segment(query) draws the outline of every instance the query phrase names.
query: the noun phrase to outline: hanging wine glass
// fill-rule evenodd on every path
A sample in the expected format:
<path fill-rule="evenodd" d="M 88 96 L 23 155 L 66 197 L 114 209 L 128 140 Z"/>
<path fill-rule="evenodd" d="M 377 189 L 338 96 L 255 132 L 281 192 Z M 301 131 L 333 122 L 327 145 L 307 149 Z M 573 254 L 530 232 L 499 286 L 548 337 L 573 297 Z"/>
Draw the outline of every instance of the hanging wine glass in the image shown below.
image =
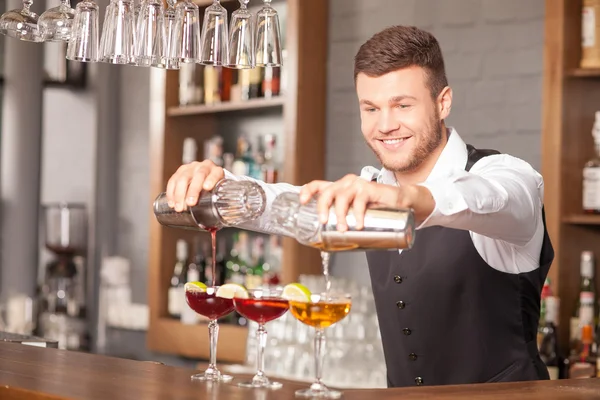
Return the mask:
<path fill-rule="evenodd" d="M 154 67 L 164 69 L 180 69 L 179 59 L 171 56 L 174 53 L 172 49 L 173 41 L 177 39 L 176 22 L 176 12 L 175 8 L 176 0 L 167 0 L 167 8 L 164 13 L 164 20 L 165 42 L 161 52 L 151 65 Z"/>
<path fill-rule="evenodd" d="M 80 2 L 76 5 L 75 14 L 71 30 L 71 33 L 67 50 L 67 59 L 74 61 L 89 62 L 98 62 L 99 40 L 99 8 L 94 0 L 85 0 Z"/>
<path fill-rule="evenodd" d="M 69 0 L 61 0 L 61 4 L 59 6 L 51 8 L 42 13 L 39 18 L 38 23 L 41 35 L 44 41 L 61 41 L 65 42 L 69 40 L 71 35 L 72 27 L 75 15 L 75 9 L 71 8 Z"/>
<path fill-rule="evenodd" d="M 252 16 L 251 12 L 247 8 L 248 0 L 239 0 L 240 4 L 240 8 L 232 13 L 231 23 L 229 33 L 229 44 L 228 61 L 227 66 L 231 68 L 242 69 L 251 68 L 255 68 L 254 41 L 254 30 Z"/>
<path fill-rule="evenodd" d="M 135 46 L 134 5 L 132 0 L 111 0 L 106 9 L 105 19 L 100 42 L 100 61 L 115 64 L 135 64 L 134 50 Z"/>
<path fill-rule="evenodd" d="M 164 54 L 164 50 L 166 46 L 165 18 L 162 0 L 143 0 L 137 21 L 137 33 L 136 31 L 137 40 L 135 52 L 135 58 L 138 65 L 143 66 L 147 66 L 156 65 L 159 58 Z"/>
<path fill-rule="evenodd" d="M 11 10 L 6 12 L 0 16 L 0 34 L 25 41 L 38 42 L 42 42 L 43 41 L 38 24 L 38 15 L 31 11 L 30 8 L 33 3 L 33 0 L 23 0 L 23 8 Z"/>
<path fill-rule="evenodd" d="M 205 10 L 202 28 L 202 50 L 200 59 L 200 63 L 205 65 L 220 66 L 224 65 L 228 63 L 228 31 L 227 10 L 221 6 L 219 0 L 213 0 L 213 3 Z"/>
<path fill-rule="evenodd" d="M 281 52 L 281 39 L 278 14 L 276 10 L 271 5 L 271 0 L 263 0 L 264 4 L 263 8 L 257 14 L 257 19 L 256 48 L 255 52 L 256 60 L 256 66 L 263 67 L 268 67 L 281 66 L 282 53 Z"/>
<path fill-rule="evenodd" d="M 195 63 L 199 61 L 200 57 L 200 39 L 199 16 L 199 7 L 190 0 L 185 0 L 178 3 L 175 7 L 176 10 L 174 31 L 171 37 L 170 50 L 170 58 L 176 59 L 180 62 L 187 63 Z"/>

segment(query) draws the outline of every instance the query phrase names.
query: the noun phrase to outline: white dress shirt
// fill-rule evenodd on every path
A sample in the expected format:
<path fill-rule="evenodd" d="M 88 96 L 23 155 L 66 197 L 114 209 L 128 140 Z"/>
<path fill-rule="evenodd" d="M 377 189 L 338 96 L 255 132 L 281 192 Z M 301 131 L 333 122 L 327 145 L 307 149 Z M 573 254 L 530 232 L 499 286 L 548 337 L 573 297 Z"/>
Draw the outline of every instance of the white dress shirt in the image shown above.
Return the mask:
<path fill-rule="evenodd" d="M 448 142 L 426 180 L 420 184 L 430 190 L 435 201 L 435 209 L 417 229 L 433 226 L 441 226 L 469 231 L 475 248 L 488 265 L 500 271 L 514 274 L 528 272 L 538 268 L 544 232 L 542 217 L 543 193 L 543 178 L 530 164 L 513 156 L 501 154 L 484 157 L 475 163 L 469 172 L 465 171 L 468 155 L 466 144 L 454 129 L 450 127 Z M 271 184 L 257 181 L 263 188 L 267 196 L 267 207 L 264 215 L 257 220 L 244 224 L 243 228 L 268 233 L 279 233 L 276 226 L 270 226 L 267 222 L 270 205 L 277 195 L 286 191 L 299 192 L 300 187 L 283 183 Z M 384 168 L 380 170 L 369 166 L 362 169 L 360 176 L 367 180 L 376 179 L 381 184 L 397 185 L 394 173 Z M 226 178 L 241 180 L 255 180 L 248 177 L 235 176 L 226 170 Z"/>

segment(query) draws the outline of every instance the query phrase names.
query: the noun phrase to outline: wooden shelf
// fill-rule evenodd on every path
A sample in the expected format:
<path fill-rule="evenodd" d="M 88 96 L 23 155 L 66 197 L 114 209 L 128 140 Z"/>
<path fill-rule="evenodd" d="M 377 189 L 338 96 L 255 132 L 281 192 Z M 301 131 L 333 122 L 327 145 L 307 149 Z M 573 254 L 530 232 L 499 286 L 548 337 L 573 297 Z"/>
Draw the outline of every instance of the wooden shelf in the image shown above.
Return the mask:
<path fill-rule="evenodd" d="M 562 222 L 575 225 L 600 225 L 600 215 L 594 215 L 596 214 L 591 215 L 583 214 L 578 215 L 579 214 L 568 215 L 562 218 Z"/>
<path fill-rule="evenodd" d="M 177 320 L 166 318 L 160 318 L 152 321 L 148 344 L 155 351 L 179 355 L 185 357 L 209 360 L 209 338 L 208 325 L 203 323 L 194 325 L 184 325 Z M 219 325 L 219 332 L 217 349 L 217 358 L 219 362 L 240 363 L 245 363 L 246 342 L 248 332 L 248 328 L 223 323 Z"/>
<path fill-rule="evenodd" d="M 165 190 L 168 180 L 181 165 L 184 140 L 191 137 L 198 143 L 198 158 L 203 158 L 206 141 L 217 135 L 224 137 L 223 150 L 232 153 L 238 135 L 258 136 L 267 133 L 276 135 L 280 173 L 287 184 L 301 185 L 316 179 L 325 179 L 325 154 L 328 5 L 322 0 L 277 0 L 272 3 L 285 10 L 285 18 L 280 21 L 286 54 L 285 67 L 285 96 L 253 99 L 245 102 L 179 107 L 179 70 L 151 71 L 150 100 L 150 175 L 151 183 L 148 204 L 152 204 L 156 196 Z M 192 245 L 200 235 L 206 235 L 200 239 L 208 241 L 209 234 L 166 227 L 159 224 L 152 211 L 152 207 L 148 207 L 150 223 L 148 266 L 148 299 L 150 311 L 150 321 L 147 336 L 147 347 L 151 351 L 196 358 L 208 358 L 208 332 L 206 326 L 188 326 L 168 318 L 168 290 L 175 260 L 177 240 L 182 239 Z M 297 281 L 300 274 L 318 274 L 322 272 L 319 251 L 302 245 L 292 238 L 284 238 L 282 242 L 281 279 L 282 284 Z M 220 330 L 218 360 L 240 363 L 245 359 L 247 328 L 223 324 Z M 221 1 L 229 11 L 239 8 L 239 1 Z M 194 0 L 200 6 L 209 5 L 212 1 Z M 190 248 L 190 256 L 195 249 Z"/>
<path fill-rule="evenodd" d="M 596 69 L 596 68 L 592 69 L 582 68 L 576 68 L 568 71 L 567 71 L 566 75 L 569 77 L 591 78 L 600 78 L 600 68 Z"/>
<path fill-rule="evenodd" d="M 171 117 L 196 115 L 242 111 L 251 110 L 257 110 L 282 107 L 285 102 L 285 97 L 281 96 L 270 98 L 259 98 L 241 102 L 225 102 L 212 105 L 200 105 L 182 106 L 170 107 L 167 111 L 167 115 Z"/>
<path fill-rule="evenodd" d="M 581 58 L 581 30 L 582 0 L 545 0 L 543 104 L 541 136 L 542 146 L 542 174 L 544 178 L 544 193 L 547 228 L 554 248 L 555 256 L 549 275 L 552 281 L 552 290 L 560 299 L 558 328 L 560 350 L 566 355 L 570 347 L 570 318 L 575 310 L 579 294 L 580 280 L 579 268 L 582 251 L 592 251 L 596 258 L 595 282 L 597 286 L 600 275 L 600 230 L 594 228 L 600 225 L 600 215 L 586 215 L 581 211 L 582 197 L 582 171 L 584 164 L 594 156 L 594 145 L 591 133 L 595 115 L 600 103 L 600 78 L 600 69 L 579 69 Z"/>

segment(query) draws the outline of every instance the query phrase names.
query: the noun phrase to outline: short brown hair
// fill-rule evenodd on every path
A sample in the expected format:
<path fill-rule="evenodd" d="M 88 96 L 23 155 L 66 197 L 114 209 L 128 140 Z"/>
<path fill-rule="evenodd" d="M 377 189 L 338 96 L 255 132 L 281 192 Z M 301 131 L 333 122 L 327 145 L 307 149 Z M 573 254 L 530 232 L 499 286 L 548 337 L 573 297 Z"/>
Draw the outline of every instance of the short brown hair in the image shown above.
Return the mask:
<path fill-rule="evenodd" d="M 434 100 L 448 83 L 442 53 L 437 39 L 430 33 L 413 26 L 392 26 L 376 34 L 361 46 L 355 57 L 354 76 L 355 83 L 359 73 L 364 73 L 368 76 L 377 77 L 404 68 L 415 66 L 425 69 L 428 75 L 428 83 L 431 94 Z"/>

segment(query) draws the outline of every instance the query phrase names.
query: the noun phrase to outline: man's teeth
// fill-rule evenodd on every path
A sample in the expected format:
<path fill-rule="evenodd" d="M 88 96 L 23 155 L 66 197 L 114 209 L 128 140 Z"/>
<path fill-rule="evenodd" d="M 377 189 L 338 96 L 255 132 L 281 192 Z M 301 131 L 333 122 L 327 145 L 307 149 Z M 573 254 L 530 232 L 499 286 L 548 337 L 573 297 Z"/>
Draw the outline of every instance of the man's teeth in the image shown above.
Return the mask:
<path fill-rule="evenodd" d="M 400 138 L 402 139 L 398 139 L 384 140 L 382 141 L 386 144 L 395 144 L 400 143 L 400 142 L 405 140 L 405 138 Z"/>

